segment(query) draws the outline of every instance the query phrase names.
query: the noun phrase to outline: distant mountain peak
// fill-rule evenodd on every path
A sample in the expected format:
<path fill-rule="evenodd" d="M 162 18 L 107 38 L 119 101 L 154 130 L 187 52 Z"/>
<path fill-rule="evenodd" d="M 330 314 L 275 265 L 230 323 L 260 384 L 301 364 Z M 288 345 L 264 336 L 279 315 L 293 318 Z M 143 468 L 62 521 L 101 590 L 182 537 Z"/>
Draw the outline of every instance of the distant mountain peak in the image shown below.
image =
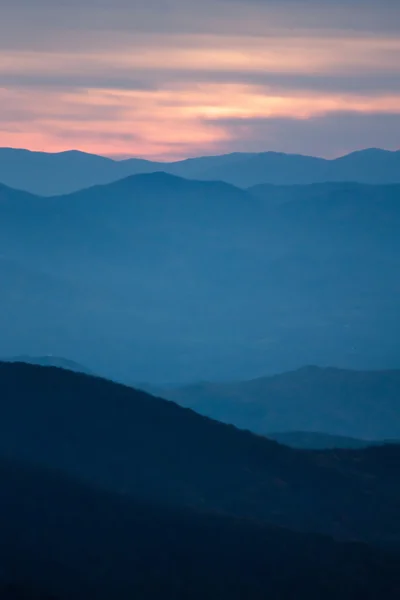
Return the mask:
<path fill-rule="evenodd" d="M 169 182 L 176 181 L 174 182 L 183 181 L 188 181 L 182 177 L 162 170 L 158 170 L 150 173 L 141 173 L 132 175 L 126 178 L 126 180 L 135 180 L 156 181 Z"/>
<path fill-rule="evenodd" d="M 351 156 L 357 154 L 387 154 L 392 154 L 398 151 L 389 150 L 376 147 L 371 147 L 369 148 L 368 148 L 356 150 L 343 156 Z"/>

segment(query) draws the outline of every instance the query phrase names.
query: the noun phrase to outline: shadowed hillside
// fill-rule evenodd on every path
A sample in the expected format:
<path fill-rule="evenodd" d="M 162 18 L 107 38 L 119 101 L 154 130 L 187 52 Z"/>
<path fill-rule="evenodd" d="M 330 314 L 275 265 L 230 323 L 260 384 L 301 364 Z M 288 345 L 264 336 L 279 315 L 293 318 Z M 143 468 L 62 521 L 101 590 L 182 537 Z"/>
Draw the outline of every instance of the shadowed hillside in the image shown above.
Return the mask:
<path fill-rule="evenodd" d="M 144 505 L 134 498 L 124 495 L 106 493 L 64 476 L 13 462 L 0 460 L 0 482 L 3 490 L 0 499 L 0 562 L 4 575 L 28 587 L 47 590 L 50 598 L 67 599 L 130 599 L 135 598 L 160 599 L 260 599 L 293 600 L 299 596 L 314 599 L 396 598 L 400 590 L 399 561 L 397 556 L 359 544 L 336 543 L 329 539 L 311 534 L 298 534 L 252 521 L 156 505 Z M 5 600 L 48 598 L 27 593 L 23 595 L 4 595 Z"/>
<path fill-rule="evenodd" d="M 174 404 L 108 381 L 59 369 L 31 365 L 1 363 L 0 368 L 0 454 L 59 468 L 114 491 L 135 495 L 147 501 L 153 501 L 252 518 L 298 529 L 326 532 L 342 538 L 390 541 L 400 539 L 398 467 L 400 459 L 400 447 L 390 446 L 359 451 L 313 452 L 296 451 L 271 441 L 206 418 Z"/>

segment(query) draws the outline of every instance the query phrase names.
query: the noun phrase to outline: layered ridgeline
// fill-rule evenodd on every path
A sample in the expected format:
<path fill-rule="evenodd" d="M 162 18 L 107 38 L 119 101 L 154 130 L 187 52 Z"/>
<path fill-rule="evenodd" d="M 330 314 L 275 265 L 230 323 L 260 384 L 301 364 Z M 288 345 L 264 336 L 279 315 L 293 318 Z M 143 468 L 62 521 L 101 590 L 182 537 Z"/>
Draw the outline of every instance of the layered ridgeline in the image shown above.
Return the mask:
<path fill-rule="evenodd" d="M 44 198 L 0 187 L 0 274 L 3 286 L 0 301 L 0 356 L 28 355 L 69 357 L 97 372 L 125 381 L 180 382 L 208 379 L 242 379 L 296 368 L 305 364 L 324 364 L 363 369 L 399 366 L 398 312 L 400 252 L 400 185 L 370 186 L 349 183 L 306 186 L 264 187 L 246 191 L 221 182 L 190 181 L 161 173 L 131 177 L 106 186 L 99 186 L 66 196 Z"/>
<path fill-rule="evenodd" d="M 134 387 L 176 402 L 181 406 L 193 409 L 198 413 L 267 437 L 294 448 L 315 449 L 358 449 L 376 445 L 400 443 L 400 418 L 398 408 L 400 393 L 400 370 L 362 372 L 331 368 L 305 367 L 296 371 L 248 381 L 225 383 L 210 383 L 204 382 L 183 386 L 169 385 L 165 387 L 152 385 L 145 382 L 135 382 Z M 65 369 L 93 375 L 85 366 L 68 359 L 52 356 L 20 356 L 1 359 L 13 363 L 17 362 Z M 276 427 L 278 431 L 271 431 L 270 427 Z"/>
<path fill-rule="evenodd" d="M 273 152 L 253 153 L 234 153 L 225 155 L 194 158 L 170 163 L 154 162 L 135 158 L 117 161 L 112 159 L 77 151 L 69 151 L 54 154 L 7 148 L 0 148 L 0 181 L 9 186 L 44 195 L 62 194 L 71 192 L 98 184 L 105 184 L 133 175 L 161 171 L 183 177 L 204 180 L 219 180 L 243 187 L 247 187 L 263 183 L 284 184 L 306 184 L 330 181 L 351 181 L 376 184 L 389 183 L 400 183 L 400 151 L 394 152 L 377 149 L 371 149 L 355 152 L 336 159 L 330 160 L 308 156 Z"/>
<path fill-rule="evenodd" d="M 253 521 L 212 513 L 168 506 L 162 503 L 144 504 L 134 496 L 107 492 L 69 477 L 60 471 L 54 472 L 0 457 L 0 525 L 2 534 L 0 538 L 0 592 L 2 600 L 116 600 L 141 599 L 162 600 L 233 600 L 252 599 L 293 600 L 300 597 L 315 600 L 397 599 L 400 589 L 399 555 L 357 543 L 341 543 L 309 533 L 299 534 Z"/>
<path fill-rule="evenodd" d="M 302 531 L 325 533 L 344 540 L 361 540 L 389 545 L 400 541 L 400 523 L 399 514 L 400 490 L 398 475 L 400 464 L 400 447 L 393 445 L 351 451 L 341 450 L 318 452 L 294 450 L 267 439 L 209 419 L 175 404 L 112 382 L 61 369 L 23 364 L 0 363 L 0 456 L 58 469 L 109 490 L 141 501 L 253 519 Z M 22 490 L 24 503 L 31 504 L 31 495 Z"/>
<path fill-rule="evenodd" d="M 47 367 L 55 367 L 81 373 L 92 374 L 91 371 L 84 366 L 72 360 L 61 357 L 53 356 L 54 355 L 41 356 L 19 355 L 20 356 L 8 357 L 0 359 L 3 362 L 32 364 Z"/>
<path fill-rule="evenodd" d="M 400 439 L 400 370 L 364 372 L 330 368 L 306 367 L 295 371 L 251 380 L 226 383 L 201 383 L 179 387 L 147 388 L 152 392 L 177 402 L 183 406 L 191 408 L 203 414 L 254 432 L 265 435 L 275 432 L 272 437 L 290 445 L 309 447 L 361 447 L 379 441 Z M 328 434 L 347 437 L 330 438 Z"/>

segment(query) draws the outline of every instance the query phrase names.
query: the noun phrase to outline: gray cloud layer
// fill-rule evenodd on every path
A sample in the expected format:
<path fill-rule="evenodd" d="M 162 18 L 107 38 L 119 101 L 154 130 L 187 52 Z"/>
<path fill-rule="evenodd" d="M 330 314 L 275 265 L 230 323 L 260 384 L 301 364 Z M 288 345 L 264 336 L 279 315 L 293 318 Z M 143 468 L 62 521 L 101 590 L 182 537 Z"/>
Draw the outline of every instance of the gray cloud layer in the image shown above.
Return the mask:
<path fill-rule="evenodd" d="M 157 123 L 161 123 L 162 109 L 176 102 L 176 111 L 164 117 L 172 121 L 165 131 L 165 147 L 181 145 L 177 139 L 171 139 L 171 130 L 181 125 L 179 112 L 182 93 L 199 91 L 199 113 L 195 113 L 194 100 L 186 106 L 193 130 L 193 148 L 231 149 L 258 150 L 268 148 L 334 155 L 362 146 L 398 147 L 400 136 L 399 116 L 391 108 L 400 94 L 400 26 L 400 0 L 193 0 L 0 0 L 0 134 L 20 131 L 29 126 L 31 139 L 54 134 L 58 140 L 71 136 L 84 145 L 85 135 L 105 143 L 111 138 L 111 124 L 127 118 L 133 133 L 116 130 L 113 138 L 118 141 L 145 140 L 143 109 L 148 99 L 127 98 L 124 104 L 108 99 L 106 105 L 94 97 L 92 105 L 85 96 L 86 92 L 100 89 L 117 93 L 170 94 L 155 101 Z M 259 117 L 262 97 L 292 96 L 295 110 L 296 95 L 308 95 L 311 101 L 319 95 L 325 98 L 324 109 L 317 109 L 312 118 L 302 118 L 300 112 L 296 118 Z M 206 118 L 205 114 L 219 97 L 218 85 L 223 92 L 229 85 L 249 90 L 249 99 L 237 101 L 236 109 L 255 110 L 254 116 Z M 293 61 L 274 68 L 253 65 L 251 59 L 260 50 L 275 52 L 278 64 L 286 43 L 296 42 L 288 51 L 289 58 L 296 57 L 299 48 L 305 47 L 304 62 L 324 51 L 327 67 L 311 64 L 302 70 Z M 208 64 L 171 64 L 170 52 L 203 51 L 212 43 L 216 43 L 220 64 L 216 68 L 212 54 Z M 221 139 L 197 139 L 199 125 L 221 130 Z M 33 97 L 37 103 L 47 97 L 56 104 L 58 93 L 62 99 L 59 111 L 45 104 L 39 109 L 30 105 Z M 141 66 L 128 60 L 136 55 L 145 58 L 152 52 L 156 54 L 155 64 Z M 238 50 L 238 64 L 225 64 L 223 53 Z M 343 51 L 342 44 L 349 41 L 364 43 L 363 49 Z M 360 108 L 346 111 L 347 97 L 360 98 Z M 362 101 L 382 98 L 374 113 Z M 95 131 L 93 126 L 107 120 L 107 131 Z M 72 132 L 62 128 L 69 122 L 79 124 Z M 327 39 L 331 39 L 332 47 L 321 48 Z M 188 152 L 188 142 L 182 142 L 183 151 Z M 330 95 L 334 101 L 331 107 L 326 103 Z M 68 93 L 77 95 L 72 101 L 66 97 Z M 246 52 L 249 60 L 239 64 Z M 45 111 L 50 108 L 52 114 L 46 118 Z"/>
<path fill-rule="evenodd" d="M 357 114 L 353 112 L 338 112 L 303 120 L 283 118 L 259 119 L 231 119 L 221 120 L 220 124 L 230 133 L 231 137 L 229 148 L 236 140 L 243 151 L 260 151 L 271 150 L 331 157 L 339 156 L 358 149 L 376 147 L 382 147 L 393 150 L 400 150 L 400 114 L 374 113 L 368 114 Z M 225 150 L 222 144 L 221 149 Z"/>
<path fill-rule="evenodd" d="M 201 32 L 206 33 L 263 35 L 275 28 L 316 30 L 325 29 L 387 33 L 400 31 L 400 3 L 394 0 L 201 0 L 105 0 L 0 0 L 1 20 L 0 31 L 10 43 L 13 30 L 24 31 L 33 43 L 35 30 L 50 34 L 50 30 L 93 31 L 166 32 L 179 33 Z"/>

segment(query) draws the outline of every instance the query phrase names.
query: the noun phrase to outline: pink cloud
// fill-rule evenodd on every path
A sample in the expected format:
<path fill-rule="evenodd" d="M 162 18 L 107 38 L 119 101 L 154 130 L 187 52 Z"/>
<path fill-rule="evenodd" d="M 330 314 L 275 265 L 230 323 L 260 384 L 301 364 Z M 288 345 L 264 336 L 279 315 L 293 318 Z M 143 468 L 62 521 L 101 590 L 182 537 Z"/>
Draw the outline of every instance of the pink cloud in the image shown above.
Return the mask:
<path fill-rule="evenodd" d="M 197 153 L 211 153 L 237 142 L 231 128 L 224 126 L 224 120 L 292 119 L 305 120 L 342 112 L 358 114 L 400 113 L 400 91 L 396 88 L 370 91 L 357 88 L 357 77 L 374 77 L 383 72 L 389 76 L 400 75 L 400 41 L 396 36 L 342 35 L 308 36 L 298 32 L 288 36 L 229 36 L 172 34 L 124 37 L 112 48 L 103 49 L 95 45 L 79 54 L 71 50 L 58 52 L 0 49 L 0 78 L 7 83 L 0 91 L 0 145 L 52 151 L 66 150 L 72 147 L 101 154 L 137 155 L 158 159 L 179 158 Z M 313 85 L 311 75 L 317 83 L 319 77 L 334 78 L 336 88 L 325 90 Z M 340 77 L 354 78 L 354 86 L 344 90 L 340 85 Z M 300 87 L 298 77 L 309 77 L 308 87 Z M 280 86 L 277 78 L 285 75 L 285 86 Z M 271 83 L 264 83 L 267 74 L 271 74 Z"/>

